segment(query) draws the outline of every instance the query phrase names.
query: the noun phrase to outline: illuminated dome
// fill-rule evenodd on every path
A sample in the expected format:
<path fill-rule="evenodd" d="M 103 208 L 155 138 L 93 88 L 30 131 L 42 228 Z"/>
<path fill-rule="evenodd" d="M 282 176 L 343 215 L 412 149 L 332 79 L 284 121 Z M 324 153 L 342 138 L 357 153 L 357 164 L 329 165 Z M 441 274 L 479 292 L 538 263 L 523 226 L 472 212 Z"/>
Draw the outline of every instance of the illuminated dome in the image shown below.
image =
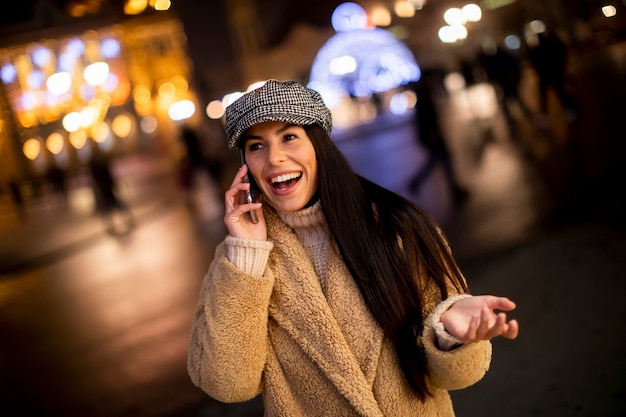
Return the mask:
<path fill-rule="evenodd" d="M 312 65 L 308 86 L 319 91 L 330 108 L 335 107 L 343 97 L 350 95 L 358 97 L 370 96 L 374 93 L 381 93 L 419 79 L 420 70 L 411 51 L 389 31 L 379 28 L 368 28 L 356 25 L 348 30 L 345 26 L 328 40 L 319 51 Z M 351 21 L 350 17 L 345 14 L 347 9 L 343 4 L 335 10 L 341 12 L 342 21 Z M 358 8 L 352 7 L 357 17 L 361 16 Z M 337 20 L 336 12 L 332 17 Z"/>

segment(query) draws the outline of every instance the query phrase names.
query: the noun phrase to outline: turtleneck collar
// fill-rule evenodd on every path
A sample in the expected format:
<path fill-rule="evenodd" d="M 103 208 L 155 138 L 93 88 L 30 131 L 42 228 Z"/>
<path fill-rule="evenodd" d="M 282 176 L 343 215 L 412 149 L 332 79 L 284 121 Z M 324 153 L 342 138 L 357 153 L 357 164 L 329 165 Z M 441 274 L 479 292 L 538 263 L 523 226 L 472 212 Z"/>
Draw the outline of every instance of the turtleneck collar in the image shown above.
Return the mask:
<path fill-rule="evenodd" d="M 278 214 L 282 221 L 293 229 L 297 229 L 318 226 L 326 226 L 326 225 L 320 202 L 319 200 L 313 204 L 300 210 L 292 212 L 278 211 Z"/>

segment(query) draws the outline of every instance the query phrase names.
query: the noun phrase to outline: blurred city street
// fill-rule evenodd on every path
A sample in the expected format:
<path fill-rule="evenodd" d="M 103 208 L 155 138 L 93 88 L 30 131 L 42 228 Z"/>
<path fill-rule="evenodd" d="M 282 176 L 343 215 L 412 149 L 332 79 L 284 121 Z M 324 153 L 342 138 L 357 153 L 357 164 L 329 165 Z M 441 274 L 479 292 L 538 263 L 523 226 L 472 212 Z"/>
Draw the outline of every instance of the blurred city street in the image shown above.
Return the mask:
<path fill-rule="evenodd" d="M 436 170 L 420 190 L 412 194 L 407 183 L 426 158 L 416 140 L 412 113 L 399 117 L 386 112 L 368 124 L 335 131 L 334 138 L 357 172 L 421 204 L 445 228 L 474 294 L 489 293 L 510 297 L 519 306 L 512 315 L 520 321 L 520 337 L 514 341 L 495 339 L 492 366 L 486 377 L 473 387 L 452 394 L 458 417 L 626 416 L 626 349 L 620 332 L 626 319 L 626 236 L 624 232 L 624 187 L 621 182 L 626 172 L 626 144 L 623 125 L 626 115 L 626 42 L 599 48 L 582 49 L 572 54 L 572 80 L 580 108 L 575 120 L 565 118 L 557 102 L 551 101 L 549 123 L 542 125 L 513 112 L 519 122 L 517 134 L 511 135 L 487 85 L 479 84 L 449 94 L 440 104 L 448 141 L 461 181 L 470 193 L 465 201 L 455 205 L 441 170 Z M 101 218 L 93 213 L 93 197 L 87 181 L 74 179 L 66 200 L 56 194 L 28 201 L 21 219 L 7 195 L 0 202 L 0 326 L 0 414 L 7 417 L 33 415 L 73 417 L 262 417 L 261 399 L 229 405 L 214 401 L 192 385 L 186 373 L 186 353 L 191 320 L 201 282 L 217 245 L 226 234 L 222 221 L 222 188 L 231 181 L 238 164 L 235 154 L 218 179 L 200 173 L 191 201 L 187 203 L 177 181 L 176 167 L 149 156 L 127 158 L 114 167 L 137 224 L 129 233 L 109 234 Z M 537 109 L 536 78 L 531 68 L 524 68 L 523 96 Z"/>

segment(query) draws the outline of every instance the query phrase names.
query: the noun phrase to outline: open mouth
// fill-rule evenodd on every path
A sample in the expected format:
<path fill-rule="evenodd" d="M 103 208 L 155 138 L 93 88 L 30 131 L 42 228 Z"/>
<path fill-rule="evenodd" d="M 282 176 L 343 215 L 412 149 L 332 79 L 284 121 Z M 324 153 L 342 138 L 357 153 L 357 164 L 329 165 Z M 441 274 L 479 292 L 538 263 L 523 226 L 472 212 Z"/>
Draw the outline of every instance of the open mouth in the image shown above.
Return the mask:
<path fill-rule="evenodd" d="M 295 173 L 296 172 L 282 175 L 270 179 L 273 188 L 279 190 L 284 190 L 288 188 L 295 183 L 301 178 L 302 174 L 301 172 Z"/>

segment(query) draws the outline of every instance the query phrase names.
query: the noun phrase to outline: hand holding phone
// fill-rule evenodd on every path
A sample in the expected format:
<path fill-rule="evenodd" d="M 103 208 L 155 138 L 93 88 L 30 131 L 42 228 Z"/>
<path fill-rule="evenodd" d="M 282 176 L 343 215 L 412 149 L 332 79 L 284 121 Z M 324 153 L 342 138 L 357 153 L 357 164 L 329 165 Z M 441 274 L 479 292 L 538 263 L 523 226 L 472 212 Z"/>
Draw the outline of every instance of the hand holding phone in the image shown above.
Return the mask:
<path fill-rule="evenodd" d="M 248 203 L 252 203 L 254 202 L 254 198 L 252 188 L 252 183 L 246 192 L 246 202 Z M 255 210 L 250 210 L 249 212 L 251 219 L 252 223 L 256 224 L 258 223 L 258 219 L 257 214 Z M 241 150 L 241 159 L 242 165 L 245 164 L 244 152 L 245 151 Z M 243 182 L 247 183 L 251 183 L 250 182 L 248 175 L 250 174 L 246 174 L 243 179 Z"/>

